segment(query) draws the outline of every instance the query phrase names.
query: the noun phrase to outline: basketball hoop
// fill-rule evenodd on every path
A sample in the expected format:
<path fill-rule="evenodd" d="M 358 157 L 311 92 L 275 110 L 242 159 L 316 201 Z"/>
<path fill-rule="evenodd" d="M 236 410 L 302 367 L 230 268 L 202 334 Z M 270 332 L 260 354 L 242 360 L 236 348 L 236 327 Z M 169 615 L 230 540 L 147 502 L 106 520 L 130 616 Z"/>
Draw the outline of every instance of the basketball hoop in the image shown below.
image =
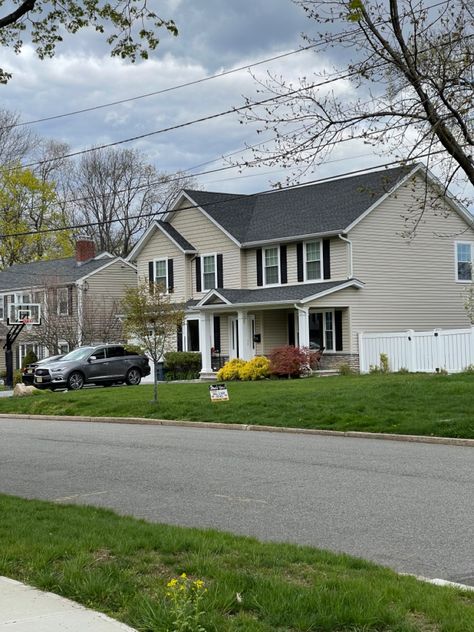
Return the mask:
<path fill-rule="evenodd" d="M 22 322 L 25 327 L 27 332 L 31 332 L 33 327 L 33 322 L 31 318 L 30 317 L 26 317 L 22 319 Z"/>

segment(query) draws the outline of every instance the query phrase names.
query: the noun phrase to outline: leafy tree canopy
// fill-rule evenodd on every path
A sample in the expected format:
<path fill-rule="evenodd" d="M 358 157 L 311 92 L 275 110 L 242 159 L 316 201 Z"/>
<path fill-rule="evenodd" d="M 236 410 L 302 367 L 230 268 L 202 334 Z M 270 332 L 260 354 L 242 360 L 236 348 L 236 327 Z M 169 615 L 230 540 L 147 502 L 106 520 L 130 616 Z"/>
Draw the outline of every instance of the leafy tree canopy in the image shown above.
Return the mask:
<path fill-rule="evenodd" d="M 118 0 L 112 3 L 102 0 L 87 0 L 80 2 L 69 0 L 58 1 L 24 0 L 0 0 L 0 45 L 11 47 L 18 53 L 26 39 L 32 42 L 40 59 L 54 56 L 56 45 L 62 41 L 67 34 L 74 34 L 85 28 L 91 28 L 103 35 L 107 43 L 111 48 L 111 55 L 134 61 L 138 58 L 148 59 L 149 52 L 157 47 L 159 40 L 156 33 L 157 29 L 164 28 L 174 35 L 178 35 L 174 20 L 167 20 L 160 17 L 148 8 L 146 0 Z M 0 68 L 0 82 L 5 84 L 12 75 Z"/>

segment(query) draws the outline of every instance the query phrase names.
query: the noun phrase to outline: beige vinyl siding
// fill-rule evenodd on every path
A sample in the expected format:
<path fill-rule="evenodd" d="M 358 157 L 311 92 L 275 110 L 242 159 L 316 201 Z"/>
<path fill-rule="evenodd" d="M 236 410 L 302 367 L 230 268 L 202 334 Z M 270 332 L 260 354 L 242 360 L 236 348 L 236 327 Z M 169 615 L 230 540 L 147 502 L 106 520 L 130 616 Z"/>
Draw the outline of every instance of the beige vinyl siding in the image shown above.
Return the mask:
<path fill-rule="evenodd" d="M 474 240 L 474 233 L 457 213 L 450 211 L 447 216 L 441 212 L 428 209 L 423 214 L 414 240 L 400 237 L 405 228 L 403 218 L 414 204 L 414 195 L 423 197 L 423 184 L 418 177 L 415 184 L 406 184 L 359 223 L 348 235 L 353 242 L 354 276 L 366 284 L 363 289 L 355 293 L 351 312 L 353 335 L 353 351 L 357 350 L 357 332 L 394 332 L 408 329 L 423 330 L 435 328 L 447 328 L 466 327 L 469 323 L 463 304 L 463 293 L 465 285 L 455 281 L 455 241 L 460 240 Z"/>
<path fill-rule="evenodd" d="M 149 279 L 149 262 L 158 259 L 173 259 L 174 291 L 172 295 L 173 301 L 179 302 L 189 298 L 189 281 L 186 276 L 186 257 L 182 251 L 165 235 L 157 228 L 150 237 L 148 241 L 139 254 L 137 261 L 137 273 L 138 281 L 148 283 Z"/>
<path fill-rule="evenodd" d="M 122 301 L 127 287 L 136 287 L 137 281 L 137 276 L 134 269 L 120 261 L 116 261 L 103 270 L 97 272 L 86 279 L 85 290 L 83 290 L 83 311 L 86 327 L 92 326 L 96 343 L 120 341 L 122 337 L 121 327 L 117 326 L 113 331 L 109 331 L 112 314 L 122 314 Z"/>
<path fill-rule="evenodd" d="M 261 312 L 262 316 L 262 343 L 263 353 L 266 355 L 270 353 L 274 348 L 288 344 L 288 334 L 287 330 L 288 326 L 288 321 L 287 310 L 273 310 L 271 311 L 265 311 Z"/>
<path fill-rule="evenodd" d="M 343 280 L 349 278 L 350 274 L 349 265 L 349 245 L 337 237 L 330 239 L 330 256 L 331 280 Z"/>
<path fill-rule="evenodd" d="M 175 211 L 170 220 L 172 224 L 181 235 L 191 243 L 201 256 L 205 254 L 223 254 L 223 265 L 224 287 L 229 288 L 241 288 L 241 259 L 240 248 L 221 230 L 198 209 L 189 210 Z M 196 288 L 196 266 L 194 261 L 189 264 L 191 274 L 192 290 L 191 297 L 200 298 L 208 291 L 197 293 Z"/>
<path fill-rule="evenodd" d="M 257 249 L 250 249 L 244 251 L 244 255 L 246 260 L 246 278 L 243 285 L 244 288 L 252 289 L 257 287 L 257 274 L 256 253 Z"/>

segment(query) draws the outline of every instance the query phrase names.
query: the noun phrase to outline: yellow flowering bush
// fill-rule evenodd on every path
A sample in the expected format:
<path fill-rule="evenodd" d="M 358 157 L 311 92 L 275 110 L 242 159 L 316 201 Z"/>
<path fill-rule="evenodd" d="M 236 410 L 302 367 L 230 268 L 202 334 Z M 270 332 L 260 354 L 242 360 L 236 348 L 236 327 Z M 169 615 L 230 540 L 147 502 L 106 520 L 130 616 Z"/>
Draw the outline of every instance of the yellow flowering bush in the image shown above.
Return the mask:
<path fill-rule="evenodd" d="M 223 381 L 236 380 L 256 380 L 263 379 L 269 375 L 270 369 L 270 362 L 265 356 L 257 356 L 247 362 L 241 359 L 233 359 L 227 362 L 217 373 L 217 380 Z"/>
<path fill-rule="evenodd" d="M 243 359 L 234 358 L 225 363 L 225 364 L 217 373 L 217 380 L 221 381 L 225 381 L 236 380 L 240 379 L 240 370 L 246 363 Z"/>
<path fill-rule="evenodd" d="M 171 579 L 167 584 L 166 596 L 170 603 L 173 620 L 173 628 L 168 632 L 207 632 L 200 622 L 204 613 L 201 603 L 205 593 L 207 592 L 204 581 L 199 579 L 193 580 L 187 577 L 186 573 L 182 573 L 178 578 Z"/>
<path fill-rule="evenodd" d="M 254 358 L 247 362 L 240 368 L 239 375 L 241 380 L 250 380 L 254 381 L 266 378 L 269 374 L 270 370 L 270 361 L 264 356 L 255 356 Z"/>

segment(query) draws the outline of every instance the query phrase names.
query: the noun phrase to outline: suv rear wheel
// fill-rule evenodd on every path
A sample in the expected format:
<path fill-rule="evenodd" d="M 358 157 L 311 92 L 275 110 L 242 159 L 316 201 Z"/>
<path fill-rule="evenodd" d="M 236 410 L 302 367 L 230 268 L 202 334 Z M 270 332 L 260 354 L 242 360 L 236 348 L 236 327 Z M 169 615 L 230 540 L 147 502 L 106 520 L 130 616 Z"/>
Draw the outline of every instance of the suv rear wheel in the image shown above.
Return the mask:
<path fill-rule="evenodd" d="M 67 383 L 68 390 L 79 390 L 83 388 L 84 382 L 84 378 L 82 374 L 77 371 L 73 371 L 68 378 Z"/>
<path fill-rule="evenodd" d="M 141 373 L 139 369 L 134 367 L 128 370 L 125 380 L 127 385 L 136 385 L 140 384 L 141 378 Z"/>

